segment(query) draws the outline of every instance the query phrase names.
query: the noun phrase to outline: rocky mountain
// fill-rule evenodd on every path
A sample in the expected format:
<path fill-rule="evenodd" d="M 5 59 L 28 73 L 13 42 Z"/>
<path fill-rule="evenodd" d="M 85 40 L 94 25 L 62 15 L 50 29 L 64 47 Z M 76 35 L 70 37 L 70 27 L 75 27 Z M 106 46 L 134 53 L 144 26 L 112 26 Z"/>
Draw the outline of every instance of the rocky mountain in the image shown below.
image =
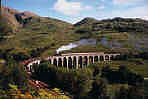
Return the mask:
<path fill-rule="evenodd" d="M 141 19 L 137 18 L 133 19 L 134 18 L 123 18 L 117 17 L 112 19 L 98 20 L 91 18 L 86 18 L 79 22 L 75 24 L 74 23 L 75 33 L 78 34 L 83 35 L 83 37 L 88 38 L 93 38 L 97 39 L 98 45 L 97 43 L 98 47 L 94 50 L 101 48 L 102 45 L 106 48 L 110 50 L 111 49 L 120 50 L 124 51 L 127 49 L 133 51 L 133 50 L 138 51 L 147 51 L 148 49 L 147 45 L 148 43 L 148 21 L 146 20 Z"/>
<path fill-rule="evenodd" d="M 84 30 L 88 29 L 87 30 L 89 29 L 92 32 L 99 32 L 97 33 L 104 32 L 111 32 L 109 33 L 116 32 L 139 32 L 148 33 L 148 21 L 146 20 L 144 20 L 136 18 L 135 19 L 129 18 L 125 18 L 115 17 L 117 18 L 109 19 L 102 20 L 98 20 L 91 18 L 86 18 L 79 22 L 73 25 L 77 28 L 81 30 L 86 29 Z"/>
<path fill-rule="evenodd" d="M 36 17 L 40 17 L 38 16 L 37 15 L 30 12 L 24 11 L 26 12 L 21 12 L 12 8 L 7 8 L 9 7 L 2 6 L 1 10 L 2 8 L 1 14 L 3 18 L 3 20 L 5 20 L 12 28 L 13 32 L 17 31 L 19 27 L 20 28 L 22 25 L 24 20 L 28 19 L 29 18 Z"/>
<path fill-rule="evenodd" d="M 148 30 L 148 21 L 136 18 L 135 19 L 129 18 L 122 18 L 118 17 L 111 19 L 99 20 L 92 18 L 88 17 L 86 18 L 85 18 L 79 22 L 73 25 L 65 22 L 63 23 L 65 23 L 71 27 L 70 29 L 73 29 L 77 31 L 75 32 L 93 32 L 97 33 L 96 32 L 100 33 L 101 31 L 104 32 L 147 32 Z M 2 6 L 2 15 L 5 21 L 12 27 L 14 31 L 17 30 L 18 30 L 18 28 L 23 26 L 25 24 L 29 22 L 33 19 L 50 20 L 56 20 L 58 24 L 58 22 L 64 22 L 59 20 L 58 20 L 51 18 L 44 18 L 37 15 L 33 13 L 27 11 L 23 12 L 21 12 L 12 8 L 7 8 L 9 7 Z"/>
<path fill-rule="evenodd" d="M 89 25 L 90 25 L 98 21 L 98 20 L 95 19 L 90 17 L 87 17 L 85 18 L 79 22 L 78 22 L 75 24 L 73 25 L 76 26 Z"/>
<path fill-rule="evenodd" d="M 14 9 L 2 6 L 2 12 L 1 14 L 3 19 L 2 19 L 7 25 L 2 27 L 5 27 L 7 26 L 12 28 L 12 31 L 6 29 L 9 34 L 2 37 L 6 40 L 1 41 L 0 44 L 1 44 L 0 49 L 12 49 L 11 53 L 14 53 L 23 52 L 28 54 L 33 53 L 44 55 L 47 55 L 55 53 L 56 49 L 63 45 L 85 38 L 92 38 L 97 40 L 97 45 L 95 46 L 80 46 L 80 49 L 76 49 L 76 51 L 80 50 L 85 51 L 83 50 L 92 51 L 109 51 L 113 49 L 114 47 L 117 50 L 121 51 L 121 49 L 125 49 L 133 51 L 133 49 L 138 50 L 142 50 L 146 48 L 147 50 L 148 38 L 148 21 L 136 18 L 137 19 L 129 18 L 121 18 L 119 17 L 111 19 L 99 20 L 92 18 L 88 17 L 75 24 L 71 24 L 60 20 L 48 17 L 42 17 L 30 12 L 21 12 Z M 0 26 L 1 31 L 1 27 L 3 24 L 3 22 Z M 2 30 L 1 33 L 3 32 Z M 91 47 L 93 48 L 88 48 Z"/>
<path fill-rule="evenodd" d="M 1 20 L 5 21 L 2 23 L 0 20 L 0 26 L 1 30 L 0 34 L 5 34 L 3 37 L 0 35 L 1 42 L 0 43 L 1 44 L 0 49 L 13 49 L 14 52 L 23 52 L 27 53 L 31 51 L 40 50 L 40 52 L 44 52 L 44 51 L 49 49 L 52 45 L 52 51 L 47 52 L 49 53 L 53 53 L 53 52 L 56 48 L 62 44 L 65 44 L 73 40 L 78 39 L 79 39 L 77 35 L 74 33 L 73 26 L 72 24 L 56 19 L 48 17 L 41 17 L 35 14 L 28 12 L 21 12 L 11 8 L 5 7 L 3 5 L 2 10 L 2 14 L 1 12 L 2 17 Z M 8 27 L 12 28 L 9 31 L 8 29 L 7 31 Z M 4 25 L 5 22 L 6 25 Z"/>

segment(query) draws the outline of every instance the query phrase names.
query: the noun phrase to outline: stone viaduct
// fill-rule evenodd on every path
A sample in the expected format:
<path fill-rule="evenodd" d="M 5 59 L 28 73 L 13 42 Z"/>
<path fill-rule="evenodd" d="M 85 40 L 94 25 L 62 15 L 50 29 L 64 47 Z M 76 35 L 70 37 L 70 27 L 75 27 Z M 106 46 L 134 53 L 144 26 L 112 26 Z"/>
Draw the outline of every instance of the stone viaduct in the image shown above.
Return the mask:
<path fill-rule="evenodd" d="M 75 68 L 77 69 L 80 68 L 84 68 L 82 67 L 87 66 L 96 62 L 103 61 L 110 61 L 114 59 L 115 58 L 121 54 L 106 54 L 103 52 L 99 52 L 101 53 L 74 53 L 62 54 L 59 56 L 50 56 L 45 59 L 47 60 L 51 63 L 49 64 L 52 64 L 58 67 L 58 66 L 61 67 L 59 66 L 66 67 L 67 69 L 71 68 Z M 32 65 L 35 64 L 40 64 L 41 59 L 32 59 L 34 60 L 29 62 L 28 61 L 27 66 L 29 69 L 30 70 Z"/>
<path fill-rule="evenodd" d="M 102 52 L 100 53 L 73 53 L 63 54 L 60 56 L 52 56 L 48 57 L 48 59 L 50 62 L 52 64 L 56 66 L 63 66 L 68 68 L 66 69 L 70 68 L 74 68 L 78 69 L 80 67 L 82 68 L 83 66 L 87 66 L 94 63 L 94 62 L 105 61 L 110 61 L 117 56 L 121 54 L 105 54 Z"/>

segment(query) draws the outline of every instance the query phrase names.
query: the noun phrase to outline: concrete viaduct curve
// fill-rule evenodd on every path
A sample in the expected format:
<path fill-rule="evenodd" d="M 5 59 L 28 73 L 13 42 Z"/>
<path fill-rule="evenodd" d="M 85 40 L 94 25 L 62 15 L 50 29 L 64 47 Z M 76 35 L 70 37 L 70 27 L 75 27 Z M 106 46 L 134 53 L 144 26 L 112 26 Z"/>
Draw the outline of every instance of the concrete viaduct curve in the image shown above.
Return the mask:
<path fill-rule="evenodd" d="M 110 61 L 117 56 L 121 54 L 105 54 L 102 52 L 100 53 L 73 53 L 63 54 L 60 56 L 49 56 L 48 59 L 50 62 L 52 64 L 56 66 L 62 66 L 68 68 L 66 69 L 70 68 L 74 68 L 78 69 L 79 67 L 82 68 L 84 66 L 88 66 L 89 64 L 93 64 L 94 62 L 105 61 Z"/>
<path fill-rule="evenodd" d="M 82 68 L 85 66 L 89 66 L 87 65 L 92 64 L 95 62 L 104 61 L 110 61 L 114 59 L 116 57 L 120 55 L 121 54 L 106 54 L 103 52 L 99 52 L 101 53 L 73 53 L 63 54 L 60 56 L 50 56 L 45 59 L 47 60 L 51 63 L 49 64 L 52 64 L 58 67 L 59 66 L 66 67 L 67 69 L 72 68 L 77 68 L 75 69 Z M 40 64 L 41 60 L 40 58 L 34 58 L 36 59 L 31 59 L 27 61 L 26 61 L 22 64 L 26 65 L 27 70 L 31 71 L 32 69 L 32 65 L 35 64 Z"/>

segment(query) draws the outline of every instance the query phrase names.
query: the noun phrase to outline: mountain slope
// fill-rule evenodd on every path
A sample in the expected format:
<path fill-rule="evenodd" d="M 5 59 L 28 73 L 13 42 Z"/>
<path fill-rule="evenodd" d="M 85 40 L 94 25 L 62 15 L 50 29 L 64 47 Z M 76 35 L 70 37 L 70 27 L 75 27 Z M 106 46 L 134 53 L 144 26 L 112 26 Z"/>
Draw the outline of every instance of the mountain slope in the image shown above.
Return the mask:
<path fill-rule="evenodd" d="M 117 17 L 117 18 L 102 20 L 98 20 L 91 18 L 86 18 L 79 22 L 73 25 L 77 28 L 88 28 L 92 31 L 90 32 L 95 32 L 99 31 L 98 34 L 100 31 L 105 32 L 109 31 L 114 32 L 139 32 L 148 33 L 147 30 L 148 32 L 148 21 L 136 18 L 137 19 L 127 18 L 123 18 Z"/>
<path fill-rule="evenodd" d="M 0 49 L 12 49 L 11 52 L 13 53 L 24 52 L 28 54 L 32 51 L 41 50 L 41 53 L 45 52 L 46 54 L 43 55 L 53 54 L 56 48 L 63 44 L 67 44 L 69 42 L 73 40 L 79 39 L 77 35 L 75 34 L 74 33 L 73 29 L 73 25 L 69 23 L 55 19 L 47 17 L 41 17 L 36 15 L 29 12 L 20 12 L 16 10 L 5 7 L 3 7 L 3 11 L 2 16 L 4 17 L 6 22 L 12 27 L 14 31 L 5 36 L 5 40 L 1 41 L 0 44 L 1 44 Z M 49 52 L 46 52 L 46 50 L 49 50 Z M 50 51 L 49 49 L 50 47 Z"/>
<path fill-rule="evenodd" d="M 80 34 L 83 37 L 89 38 L 93 38 L 97 40 L 97 44 L 96 46 L 89 49 L 89 47 L 86 48 L 89 50 L 95 50 L 99 51 L 100 49 L 104 50 L 105 52 L 105 48 L 107 50 L 111 50 L 112 52 L 113 48 L 115 51 L 119 51 L 123 52 L 127 50 L 134 51 L 147 51 L 148 47 L 147 48 L 148 40 L 148 21 L 140 19 L 124 18 L 117 17 L 117 18 L 101 20 L 97 20 L 92 18 L 86 18 L 79 22 L 75 24 L 74 25 L 76 34 Z M 81 50 L 85 48 L 83 47 L 79 49 L 77 50 Z M 103 49 L 102 48 L 103 46 Z"/>
<path fill-rule="evenodd" d="M 129 51 L 133 52 L 134 51 L 144 51 L 148 49 L 147 45 L 148 43 L 148 21 L 140 19 L 122 18 L 117 17 L 117 18 L 103 20 L 99 20 L 92 18 L 88 17 L 79 22 L 75 24 L 74 25 L 66 22 L 48 17 L 41 17 L 35 14 L 28 12 L 21 12 L 11 8 L 3 7 L 3 11 L 2 15 L 5 19 L 6 22 L 10 24 L 8 25 L 13 28 L 13 29 L 12 33 L 7 34 L 9 35 L 4 36 L 5 40 L 1 41 L 0 44 L 1 44 L 0 49 L 10 49 L 10 53 L 17 53 L 22 52 L 32 56 L 33 53 L 33 57 L 42 56 L 47 56 L 52 55 L 56 53 L 56 49 L 63 45 L 85 38 L 92 38 L 96 40 L 97 44 L 96 45 L 86 46 L 80 46 L 72 50 L 72 51 L 77 52 L 81 51 L 85 52 L 100 51 L 115 51 L 120 52 Z"/>
<path fill-rule="evenodd" d="M 19 27 L 20 28 L 22 26 L 23 20 L 24 20 L 31 17 L 40 17 L 38 16 L 37 15 L 30 12 L 24 11 L 26 12 L 21 12 L 12 8 L 7 8 L 9 7 L 2 6 L 2 10 L 1 13 L 3 17 L 4 20 L 13 28 L 13 32 L 17 31 Z"/>

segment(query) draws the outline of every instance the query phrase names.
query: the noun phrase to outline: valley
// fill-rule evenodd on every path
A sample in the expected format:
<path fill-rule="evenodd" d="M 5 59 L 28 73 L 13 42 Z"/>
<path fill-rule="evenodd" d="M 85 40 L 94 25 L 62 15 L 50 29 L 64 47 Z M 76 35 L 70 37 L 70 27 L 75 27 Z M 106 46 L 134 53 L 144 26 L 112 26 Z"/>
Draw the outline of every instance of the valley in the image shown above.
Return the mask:
<path fill-rule="evenodd" d="M 138 18 L 126 18 L 116 17 L 111 19 L 107 19 L 99 20 L 92 18 L 88 17 L 74 24 L 69 23 L 61 20 L 48 17 L 42 17 L 30 12 L 23 12 L 3 6 L 1 8 L 2 12 L 0 19 L 0 98 L 10 98 L 13 94 L 17 95 L 12 98 L 20 97 L 24 97 L 30 99 L 35 99 L 33 98 L 42 99 L 51 98 L 55 97 L 67 99 L 96 99 L 100 98 L 105 99 L 121 99 L 122 95 L 125 95 L 126 99 L 143 99 L 143 97 L 147 98 L 147 88 L 147 81 L 148 73 L 147 74 L 148 66 L 148 21 Z M 38 82 L 48 85 L 48 88 L 40 88 Z M 119 54 L 112 60 L 112 56 L 117 55 L 115 54 Z M 104 53 L 102 54 L 95 54 L 97 53 Z"/>

